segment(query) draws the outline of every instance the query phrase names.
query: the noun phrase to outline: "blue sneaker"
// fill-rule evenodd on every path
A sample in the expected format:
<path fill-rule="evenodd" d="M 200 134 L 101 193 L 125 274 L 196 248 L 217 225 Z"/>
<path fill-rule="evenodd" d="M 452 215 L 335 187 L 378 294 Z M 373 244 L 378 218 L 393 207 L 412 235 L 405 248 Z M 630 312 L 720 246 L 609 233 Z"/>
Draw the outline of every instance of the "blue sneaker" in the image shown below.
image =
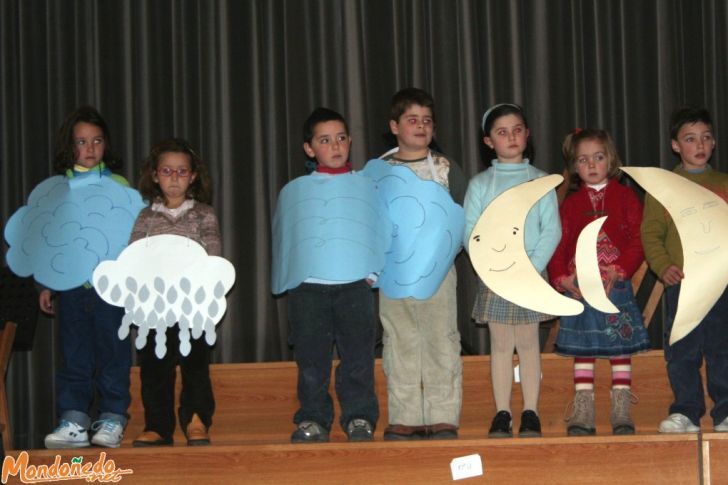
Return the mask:
<path fill-rule="evenodd" d="M 82 427 L 77 423 L 65 420 L 61 420 L 57 428 L 51 433 L 46 436 L 44 441 L 46 449 L 62 449 L 88 447 L 89 443 L 87 430 Z"/>
<path fill-rule="evenodd" d="M 116 448 L 120 447 L 124 432 L 124 427 L 120 421 L 109 419 L 97 420 L 92 424 L 91 429 L 96 432 L 91 440 L 92 444 L 103 447 Z"/>

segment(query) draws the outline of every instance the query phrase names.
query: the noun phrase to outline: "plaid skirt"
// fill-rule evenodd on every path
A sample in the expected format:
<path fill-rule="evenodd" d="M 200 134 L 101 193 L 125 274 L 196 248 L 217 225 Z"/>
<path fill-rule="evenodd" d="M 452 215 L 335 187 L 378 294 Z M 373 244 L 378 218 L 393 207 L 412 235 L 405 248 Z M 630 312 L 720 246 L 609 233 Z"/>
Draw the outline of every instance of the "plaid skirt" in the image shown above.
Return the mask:
<path fill-rule="evenodd" d="M 556 317 L 551 315 L 531 310 L 517 305 L 499 296 L 493 292 L 478 277 L 478 290 L 472 313 L 472 319 L 477 323 L 483 324 L 489 322 L 501 324 L 516 325 L 537 323 L 550 320 Z"/>

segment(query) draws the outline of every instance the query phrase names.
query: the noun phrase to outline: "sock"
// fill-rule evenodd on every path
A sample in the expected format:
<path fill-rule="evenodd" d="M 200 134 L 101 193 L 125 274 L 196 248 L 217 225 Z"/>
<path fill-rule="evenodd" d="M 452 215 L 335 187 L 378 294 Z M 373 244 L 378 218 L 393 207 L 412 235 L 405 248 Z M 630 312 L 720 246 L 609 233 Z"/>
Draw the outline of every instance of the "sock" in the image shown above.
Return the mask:
<path fill-rule="evenodd" d="M 574 376 L 575 390 L 578 391 L 583 390 L 594 391 L 594 372 L 595 358 L 579 357 L 574 358 Z"/>
<path fill-rule="evenodd" d="M 631 389 L 631 376 L 632 372 L 631 363 L 631 357 L 627 355 L 623 355 L 610 358 L 612 377 L 612 389 Z"/>

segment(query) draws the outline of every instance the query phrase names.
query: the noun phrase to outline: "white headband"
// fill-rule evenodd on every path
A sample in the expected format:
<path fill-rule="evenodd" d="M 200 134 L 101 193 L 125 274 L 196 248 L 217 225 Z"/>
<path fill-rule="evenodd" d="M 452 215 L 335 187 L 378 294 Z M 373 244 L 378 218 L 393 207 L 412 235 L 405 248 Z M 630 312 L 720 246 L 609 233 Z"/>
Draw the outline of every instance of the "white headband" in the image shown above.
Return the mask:
<path fill-rule="evenodd" d="M 484 113 L 481 124 L 481 128 L 486 136 L 485 129 L 486 122 L 488 118 L 492 111 L 500 107 L 505 106 L 510 106 L 516 108 L 520 112 L 522 112 L 522 108 L 516 104 L 510 103 L 499 103 L 492 106 Z"/>

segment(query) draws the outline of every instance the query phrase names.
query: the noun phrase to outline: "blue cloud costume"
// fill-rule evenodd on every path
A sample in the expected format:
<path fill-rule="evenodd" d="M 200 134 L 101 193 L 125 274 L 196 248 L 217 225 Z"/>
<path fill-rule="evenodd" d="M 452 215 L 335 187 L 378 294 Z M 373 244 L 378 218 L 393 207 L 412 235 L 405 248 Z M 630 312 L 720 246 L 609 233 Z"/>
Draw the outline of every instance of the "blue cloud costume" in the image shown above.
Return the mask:
<path fill-rule="evenodd" d="M 39 283 L 58 292 L 55 307 L 58 317 L 60 345 L 64 363 L 56 375 L 56 409 L 61 420 L 70 421 L 87 430 L 91 423 L 89 412 L 98 390 L 99 427 L 107 419 L 126 423 L 126 414 L 130 402 L 129 383 L 131 356 L 129 339 L 119 340 L 117 333 L 124 309 L 106 304 L 89 285 L 94 268 L 103 260 L 115 259 L 127 243 L 135 218 L 144 205 L 138 192 L 129 188 L 125 179 L 110 172 L 102 163 L 87 171 L 69 170 L 66 176 L 54 176 L 42 182 L 31 192 L 27 205 L 20 208 L 8 221 L 4 233 L 10 248 L 7 254 L 7 261 L 12 271 L 21 276 L 33 275 Z"/>

